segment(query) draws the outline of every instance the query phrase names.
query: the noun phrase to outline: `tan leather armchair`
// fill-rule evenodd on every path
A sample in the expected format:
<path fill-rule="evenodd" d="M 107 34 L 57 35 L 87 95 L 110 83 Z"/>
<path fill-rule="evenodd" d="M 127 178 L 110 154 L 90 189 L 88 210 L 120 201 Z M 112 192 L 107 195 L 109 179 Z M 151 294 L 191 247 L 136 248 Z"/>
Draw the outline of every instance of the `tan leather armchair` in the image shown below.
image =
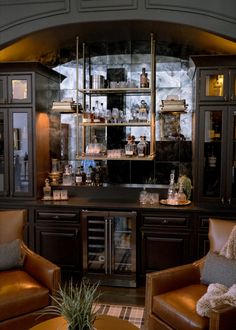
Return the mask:
<path fill-rule="evenodd" d="M 198 301 L 207 291 L 207 286 L 200 283 L 201 269 L 204 264 L 205 257 L 200 260 L 193 263 L 160 271 L 147 274 L 146 279 L 145 312 L 145 330 L 162 330 L 166 329 L 171 330 L 192 330 L 190 329 L 231 330 L 236 329 L 236 308 L 224 305 L 212 310 L 210 318 L 199 316 L 196 311 L 196 305 Z M 219 252 L 228 239 L 230 233 L 236 222 L 216 219 L 210 219 L 208 236 L 210 241 L 210 251 Z"/>
<path fill-rule="evenodd" d="M 58 289 L 61 279 L 61 275 L 60 268 L 39 255 L 30 250 L 23 242 L 21 249 L 25 254 L 23 268 L 16 268 L 0 271 L 0 330 L 27 330 L 34 325 L 51 316 L 39 317 L 41 310 L 51 303 L 50 295 L 53 295 Z M 26 210 L 11 210 L 7 211 L 0 211 L 0 244 L 8 243 L 18 238 L 22 239 L 24 227 L 26 223 L 27 214 Z"/>

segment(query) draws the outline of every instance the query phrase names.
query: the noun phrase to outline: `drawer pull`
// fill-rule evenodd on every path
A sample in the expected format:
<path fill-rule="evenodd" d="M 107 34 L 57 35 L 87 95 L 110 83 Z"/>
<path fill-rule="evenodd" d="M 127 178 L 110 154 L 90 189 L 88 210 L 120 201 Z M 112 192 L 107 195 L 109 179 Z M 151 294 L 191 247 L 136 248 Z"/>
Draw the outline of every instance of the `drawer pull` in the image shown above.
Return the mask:
<path fill-rule="evenodd" d="M 57 219 L 61 218 L 57 215 L 56 215 L 52 217 L 53 219 Z"/>
<path fill-rule="evenodd" d="M 160 223 L 167 224 L 168 222 L 168 220 L 164 219 L 160 221 L 162 222 Z"/>

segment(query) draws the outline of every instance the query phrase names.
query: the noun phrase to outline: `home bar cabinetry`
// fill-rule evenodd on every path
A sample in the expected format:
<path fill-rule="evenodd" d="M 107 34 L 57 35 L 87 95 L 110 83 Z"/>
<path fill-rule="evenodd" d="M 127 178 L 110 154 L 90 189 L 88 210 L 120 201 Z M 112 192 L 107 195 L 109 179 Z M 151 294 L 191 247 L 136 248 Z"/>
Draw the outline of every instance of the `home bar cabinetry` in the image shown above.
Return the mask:
<path fill-rule="evenodd" d="M 37 253 L 38 253 L 48 259 L 60 266 L 66 275 L 73 274 L 82 275 L 82 248 L 80 230 L 80 224 L 79 209 L 74 209 L 66 210 L 60 207 L 56 208 L 43 209 L 37 209 L 35 223 L 35 245 Z"/>
<path fill-rule="evenodd" d="M 196 136 L 195 155 L 195 197 L 197 202 L 201 204 L 206 203 L 220 206 L 221 207 L 230 207 L 235 206 L 236 196 L 235 176 L 236 158 L 236 153 L 235 144 L 236 138 L 235 134 L 236 128 L 236 77 L 235 72 L 236 60 L 235 56 L 193 56 L 192 59 L 196 67 L 195 79 L 196 101 L 196 121 L 195 132 Z"/>
<path fill-rule="evenodd" d="M 166 212 L 155 211 L 157 212 L 142 212 L 141 217 L 141 237 L 142 273 L 144 276 L 147 271 L 161 270 L 170 267 L 172 267 L 187 263 L 191 261 L 193 254 L 193 234 L 194 222 L 193 215 L 187 212 L 181 212 L 175 213 L 164 211 Z M 152 252 L 156 250 L 156 254 Z"/>
<path fill-rule="evenodd" d="M 194 170 L 194 187 L 193 192 L 194 200 L 190 206 L 182 207 L 172 207 L 160 205 L 143 206 L 139 204 L 138 195 L 128 203 L 125 195 L 119 194 L 115 185 L 110 197 L 94 203 L 92 194 L 86 199 L 78 187 L 73 187 L 74 193 L 69 196 L 69 201 L 47 201 L 35 200 L 31 203 L 28 199 L 22 199 L 25 195 L 20 193 L 18 200 L 9 195 L 6 203 L 2 199 L 0 203 L 1 208 L 21 207 L 30 208 L 30 241 L 36 251 L 60 265 L 65 273 L 70 273 L 80 276 L 85 275 L 95 280 L 101 280 L 103 284 L 115 285 L 134 286 L 145 277 L 146 272 L 158 270 L 192 261 L 205 254 L 208 248 L 207 230 L 209 217 L 233 219 L 235 211 L 235 195 L 233 170 L 235 159 L 234 145 L 235 135 L 235 101 L 230 88 L 229 96 L 218 99 L 223 92 L 218 92 L 211 96 L 211 88 L 206 89 L 207 100 L 203 94 L 202 83 L 206 84 L 211 78 L 204 78 L 215 69 L 218 74 L 218 65 L 211 61 L 211 65 L 195 60 L 195 81 L 197 94 L 194 132 L 195 136 L 194 143 L 195 154 L 193 166 Z M 37 131 L 38 116 L 34 102 L 34 93 L 29 97 L 24 97 L 28 102 L 21 104 L 8 104 L 9 100 L 3 97 L 7 101 L 0 106 L 2 117 L 7 124 L 1 123 L 1 131 L 4 137 L 4 156 L 7 148 L 5 141 L 9 141 L 13 150 L 18 141 L 17 134 L 14 134 L 14 128 L 20 128 L 10 123 L 15 112 L 19 108 L 21 113 L 28 113 L 25 122 L 31 121 L 28 127 L 32 130 L 33 139 L 28 142 L 32 149 L 32 190 L 29 197 L 36 196 L 36 187 L 39 187 L 38 180 L 44 180 L 50 170 L 49 158 L 44 158 L 42 151 L 42 145 L 36 136 L 36 132 L 42 137 L 43 130 Z M 234 70 L 234 58 L 226 57 L 224 70 L 227 71 L 228 86 L 236 86 L 232 81 Z M 100 126 L 108 128 L 107 124 L 98 123 L 92 127 L 92 123 L 85 123 L 80 127 L 88 129 Z M 121 231 L 113 225 L 119 218 L 124 218 L 124 227 Z M 99 196 L 102 192 L 105 187 L 90 187 L 98 190 L 92 193 Z M 90 99 L 95 91 L 86 90 L 82 92 Z M 93 241 L 103 241 L 102 246 L 91 246 Z M 38 171 L 42 158 L 43 165 L 40 177 Z M 166 198 L 166 191 L 162 191 L 159 198 Z M 8 83 L 1 94 L 4 95 L 8 89 Z M 217 159 L 212 158 L 212 148 L 215 153 Z M 52 88 L 53 94 L 57 94 L 56 88 Z M 5 73 L 2 81 L 7 82 Z M 57 87 L 57 73 L 54 82 Z M 222 83 L 216 82 L 216 89 Z M 38 100 L 38 110 L 42 108 Z M 46 97 L 41 99 L 50 103 Z M 123 237 L 128 237 L 127 241 L 123 241 Z M 47 140 L 43 139 L 43 147 Z M 105 92 L 109 94 L 108 87 Z M 32 120 L 27 117 L 32 115 Z M 94 251 L 90 248 L 99 249 Z"/>
<path fill-rule="evenodd" d="M 61 76 L 57 73 L 38 63 L 31 62 L 13 63 L 0 63 L 0 195 L 3 198 L 35 198 L 41 194 L 44 178 L 48 172 L 50 162 L 49 155 L 50 144 L 49 133 L 50 124 L 48 115 L 48 111 L 51 106 L 52 100 L 58 97 Z"/>

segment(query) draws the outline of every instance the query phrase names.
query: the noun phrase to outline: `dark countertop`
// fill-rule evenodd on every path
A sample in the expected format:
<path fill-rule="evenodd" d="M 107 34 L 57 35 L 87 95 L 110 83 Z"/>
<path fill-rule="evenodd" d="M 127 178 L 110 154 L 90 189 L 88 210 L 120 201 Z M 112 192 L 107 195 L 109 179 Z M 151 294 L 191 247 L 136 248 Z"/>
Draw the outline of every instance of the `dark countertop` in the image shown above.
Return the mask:
<path fill-rule="evenodd" d="M 182 206 L 169 206 L 160 204 L 160 203 L 156 204 L 152 204 L 140 205 L 139 201 L 135 202 L 127 199 L 122 200 L 121 198 L 114 199 L 114 198 L 110 199 L 108 198 L 102 199 L 98 197 L 96 198 L 88 198 L 72 197 L 65 201 L 46 201 L 38 200 L 36 204 L 38 207 L 43 206 L 43 207 L 48 206 L 63 207 L 67 208 L 68 207 L 78 207 L 82 209 L 87 209 L 85 208 L 94 209 L 110 209 L 114 210 L 119 209 L 125 210 L 142 211 L 162 210 L 166 211 L 170 210 L 181 211 L 195 211 L 199 208 L 196 208 L 192 202 L 190 205 Z"/>

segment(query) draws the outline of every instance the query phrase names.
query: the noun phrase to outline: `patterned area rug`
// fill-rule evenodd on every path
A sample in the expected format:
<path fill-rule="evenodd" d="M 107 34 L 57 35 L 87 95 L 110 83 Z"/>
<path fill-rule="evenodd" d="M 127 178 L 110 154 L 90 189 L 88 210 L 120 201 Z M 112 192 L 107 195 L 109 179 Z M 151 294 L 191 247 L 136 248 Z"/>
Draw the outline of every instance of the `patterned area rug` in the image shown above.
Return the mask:
<path fill-rule="evenodd" d="M 115 316 L 124 320 L 126 320 L 138 327 L 138 328 L 143 329 L 144 323 L 144 308 L 142 307 L 132 306 L 112 305 L 103 304 L 99 304 L 96 306 L 96 310 L 98 310 L 98 314 L 104 314 L 108 315 Z"/>

